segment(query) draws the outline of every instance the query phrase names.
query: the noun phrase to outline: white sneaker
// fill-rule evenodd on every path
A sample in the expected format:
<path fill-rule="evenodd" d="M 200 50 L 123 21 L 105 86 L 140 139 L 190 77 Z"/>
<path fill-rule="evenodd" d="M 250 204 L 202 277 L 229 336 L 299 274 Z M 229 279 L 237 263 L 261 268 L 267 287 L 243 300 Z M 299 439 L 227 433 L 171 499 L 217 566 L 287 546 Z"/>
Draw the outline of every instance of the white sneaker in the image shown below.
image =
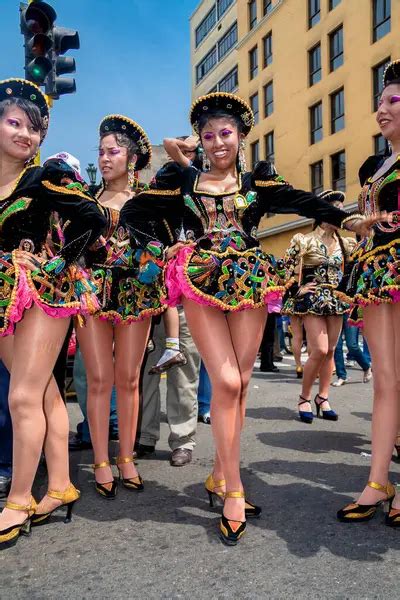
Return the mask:
<path fill-rule="evenodd" d="M 354 368 L 356 366 L 356 362 L 353 360 L 345 360 L 345 366 L 350 368 Z"/>
<path fill-rule="evenodd" d="M 332 386 L 337 387 L 344 385 L 347 381 L 347 379 L 338 378 L 336 381 L 331 384 Z"/>

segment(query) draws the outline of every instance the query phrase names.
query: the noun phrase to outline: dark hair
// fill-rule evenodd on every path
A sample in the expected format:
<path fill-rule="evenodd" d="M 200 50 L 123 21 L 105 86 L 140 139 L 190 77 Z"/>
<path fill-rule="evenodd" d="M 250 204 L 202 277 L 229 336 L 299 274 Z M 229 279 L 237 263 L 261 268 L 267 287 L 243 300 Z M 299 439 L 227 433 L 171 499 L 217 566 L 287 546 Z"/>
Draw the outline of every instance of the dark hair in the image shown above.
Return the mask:
<path fill-rule="evenodd" d="M 396 79 L 391 80 L 386 83 L 384 87 L 384 89 L 390 85 L 392 84 L 399 85 L 400 85 L 400 78 L 396 78 Z"/>
<path fill-rule="evenodd" d="M 223 118 L 228 119 L 234 122 L 237 127 L 239 134 L 243 132 L 243 123 L 241 119 L 236 115 L 228 112 L 222 109 L 212 109 L 201 115 L 197 123 L 197 128 L 200 135 L 206 124 L 212 119 L 218 119 Z"/>
<path fill-rule="evenodd" d="M 32 102 L 23 98 L 16 97 L 13 97 L 0 101 L 0 118 L 2 118 L 7 109 L 12 106 L 16 106 L 25 112 L 34 128 L 39 131 L 42 139 L 43 139 L 46 129 L 43 122 L 39 107 Z"/>
<path fill-rule="evenodd" d="M 130 137 L 126 133 L 112 132 L 104 132 L 100 137 L 100 141 L 106 137 L 110 135 L 114 135 L 118 146 L 127 148 L 128 163 L 134 155 L 140 155 L 141 153 L 138 144 Z"/>

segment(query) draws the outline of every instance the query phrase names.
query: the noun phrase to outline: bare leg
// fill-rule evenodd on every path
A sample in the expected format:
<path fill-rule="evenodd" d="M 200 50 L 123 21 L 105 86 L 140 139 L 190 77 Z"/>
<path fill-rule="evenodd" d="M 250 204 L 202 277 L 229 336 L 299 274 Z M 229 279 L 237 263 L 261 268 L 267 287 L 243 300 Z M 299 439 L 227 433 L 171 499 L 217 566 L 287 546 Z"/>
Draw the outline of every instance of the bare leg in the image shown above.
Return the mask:
<path fill-rule="evenodd" d="M 302 388 L 302 397 L 307 400 L 311 400 L 312 387 L 315 382 L 328 351 L 328 335 L 326 322 L 326 318 L 313 315 L 306 315 L 304 318 L 304 325 L 306 329 L 309 357 L 304 366 L 304 370 Z M 305 411 L 312 411 L 311 405 L 303 404 L 301 409 Z"/>
<path fill-rule="evenodd" d="M 114 382 L 113 341 L 114 331 L 112 323 L 89 317 L 86 326 L 77 328 L 77 336 L 85 365 L 88 385 L 87 406 L 88 419 L 94 454 L 94 463 L 97 464 L 109 460 L 108 440 L 109 436 L 109 426 L 110 404 L 112 389 Z M 111 466 L 96 469 L 95 476 L 97 482 L 103 484 L 111 482 L 109 486 L 110 490 L 113 478 Z"/>
<path fill-rule="evenodd" d="M 163 314 L 164 324 L 166 337 L 179 338 L 179 316 L 177 308 L 169 307 Z"/>
<path fill-rule="evenodd" d="M 328 398 L 334 365 L 334 352 L 338 341 L 342 326 L 343 320 L 342 316 L 330 316 L 326 318 L 326 324 L 328 339 L 328 350 L 319 372 L 319 393 L 321 397 Z M 324 410 L 329 410 L 329 403 L 327 402 L 321 404 Z"/>
<path fill-rule="evenodd" d="M 364 309 L 364 321 L 365 333 L 371 353 L 373 367 L 374 399 L 372 417 L 372 447 L 371 466 L 369 480 L 385 485 L 388 480 L 388 473 L 399 422 L 399 386 L 400 378 L 399 374 L 400 364 L 400 304 L 383 304 L 376 306 L 369 306 Z M 359 499 L 361 504 L 372 504 L 384 497 L 383 493 L 366 486 Z M 400 502 L 396 499 L 395 507 L 400 508 Z"/>
<path fill-rule="evenodd" d="M 292 333 L 292 348 L 293 354 L 295 361 L 296 367 L 300 368 L 302 367 L 301 356 L 301 351 L 303 343 L 303 325 L 302 318 L 296 315 L 290 316 L 290 322 Z"/>
<path fill-rule="evenodd" d="M 30 501 L 31 491 L 47 429 L 53 441 L 52 448 L 56 453 L 50 458 L 49 481 L 56 489 L 63 490 L 69 485 L 69 472 L 67 442 L 68 438 L 68 431 L 65 427 L 66 408 L 59 407 L 45 415 L 48 405 L 43 399 L 52 376 L 52 370 L 59 353 L 69 325 L 68 319 L 57 319 L 50 317 L 35 305 L 25 312 L 24 318 L 17 326 L 14 338 L 9 400 L 10 409 L 13 425 L 13 477 L 9 500 L 18 504 L 28 505 Z M 4 509 L 0 516 L 0 529 L 21 521 L 26 517 L 26 513 L 17 513 L 12 510 Z M 59 402 L 53 397 L 54 405 Z M 56 417 L 61 417 L 60 424 Z"/>
<path fill-rule="evenodd" d="M 150 329 L 151 319 L 146 319 L 139 322 L 128 325 L 121 324 L 116 326 L 114 331 L 115 345 L 115 362 L 114 367 L 117 402 L 119 437 L 119 457 L 131 457 L 133 453 L 133 448 L 136 435 L 139 407 L 139 377 Z M 124 478 L 135 478 L 138 474 L 133 462 L 119 465 Z"/>

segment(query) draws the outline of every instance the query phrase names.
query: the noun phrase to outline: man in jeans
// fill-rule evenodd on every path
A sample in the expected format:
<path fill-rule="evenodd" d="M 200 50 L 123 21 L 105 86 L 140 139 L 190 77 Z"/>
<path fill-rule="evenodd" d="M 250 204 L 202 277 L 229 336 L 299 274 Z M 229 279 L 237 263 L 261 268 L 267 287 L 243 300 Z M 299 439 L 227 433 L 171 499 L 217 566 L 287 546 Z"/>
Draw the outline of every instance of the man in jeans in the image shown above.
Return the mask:
<path fill-rule="evenodd" d="M 335 350 L 334 357 L 337 379 L 337 380 L 331 384 L 336 387 L 344 385 L 347 380 L 347 374 L 343 352 L 343 335 L 344 335 L 349 354 L 352 359 L 356 361 L 364 372 L 363 380 L 364 384 L 371 380 L 372 376 L 371 367 L 371 362 L 367 358 L 361 349 L 358 342 L 358 337 L 359 331 L 357 327 L 351 326 L 348 323 L 348 316 L 346 313 L 343 317 L 343 328 L 341 333 Z"/>
<path fill-rule="evenodd" d="M 7 497 L 10 488 L 12 473 L 12 424 L 8 404 L 9 382 L 9 373 L 0 360 L 0 497 Z"/>
<path fill-rule="evenodd" d="M 199 379 L 200 357 L 189 332 L 184 315 L 183 309 L 179 306 L 179 338 L 180 348 L 187 358 L 187 364 L 170 369 L 167 373 L 167 418 L 170 430 L 168 442 L 172 452 L 169 463 L 173 466 L 183 466 L 191 462 L 193 449 L 195 445 L 195 438 L 197 423 L 197 412 L 198 408 L 197 393 Z M 160 437 L 160 374 L 148 374 L 149 369 L 157 363 L 163 352 L 165 345 L 165 332 L 163 318 L 154 327 L 152 338 L 155 348 L 145 359 L 142 384 L 142 394 L 137 437 L 135 447 L 138 457 L 144 457 L 154 453 L 156 444 Z"/>

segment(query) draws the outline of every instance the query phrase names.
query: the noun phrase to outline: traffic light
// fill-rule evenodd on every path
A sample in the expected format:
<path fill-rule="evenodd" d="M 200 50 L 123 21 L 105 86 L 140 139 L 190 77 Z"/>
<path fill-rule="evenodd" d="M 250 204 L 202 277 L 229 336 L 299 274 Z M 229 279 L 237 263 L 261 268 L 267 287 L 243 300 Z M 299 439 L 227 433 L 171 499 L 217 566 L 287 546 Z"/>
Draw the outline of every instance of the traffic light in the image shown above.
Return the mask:
<path fill-rule="evenodd" d="M 46 94 L 54 98 L 58 98 L 62 94 L 72 93 L 76 91 L 76 83 L 74 78 L 70 78 L 58 77 L 61 75 L 75 72 L 76 68 L 75 58 L 67 56 L 61 56 L 69 50 L 75 49 L 79 49 L 80 45 L 79 35 L 77 31 L 61 27 L 53 27 L 52 38 L 51 60 L 52 64 L 52 69 L 46 81 Z"/>
<path fill-rule="evenodd" d="M 25 75 L 27 79 L 45 87 L 46 95 L 56 98 L 63 94 L 72 93 L 76 91 L 75 79 L 60 77 L 62 75 L 76 71 L 75 59 L 67 56 L 60 56 L 72 49 L 79 49 L 80 44 L 78 31 L 55 26 L 57 14 L 49 4 L 40 0 L 32 0 L 28 6 L 25 2 L 20 4 L 20 20 L 21 32 L 24 36 L 25 42 Z"/>
<path fill-rule="evenodd" d="M 25 78 L 39 85 L 44 85 L 45 80 L 52 70 L 52 64 L 50 52 L 53 45 L 52 38 L 52 31 L 54 22 L 56 18 L 56 13 L 52 7 L 44 2 L 38 1 L 27 5 L 23 3 L 20 4 L 20 20 L 21 32 L 24 36 L 25 44 Z"/>

